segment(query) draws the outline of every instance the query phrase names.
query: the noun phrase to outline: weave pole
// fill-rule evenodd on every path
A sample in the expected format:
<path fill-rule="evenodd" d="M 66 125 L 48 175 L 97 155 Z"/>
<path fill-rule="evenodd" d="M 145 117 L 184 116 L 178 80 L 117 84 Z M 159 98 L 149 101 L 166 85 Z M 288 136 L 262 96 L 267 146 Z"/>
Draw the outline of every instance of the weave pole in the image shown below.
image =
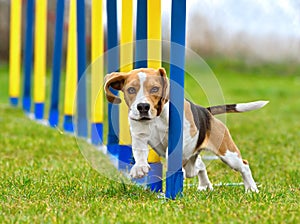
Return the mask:
<path fill-rule="evenodd" d="M 34 0 L 29 0 L 27 1 L 26 14 L 26 25 L 25 42 L 24 63 L 24 73 L 23 94 L 23 109 L 26 113 L 30 113 L 31 105 L 31 79 L 32 73 L 33 45 L 33 35 L 34 29 L 33 31 L 34 23 Z"/>
<path fill-rule="evenodd" d="M 102 18 L 102 0 L 93 0 L 91 9 L 92 23 L 92 28 L 91 33 L 92 37 L 91 48 L 91 60 L 92 64 L 91 85 L 91 140 L 92 144 L 97 145 L 103 145 L 103 126 L 104 114 L 103 106 L 104 108 L 103 97 L 104 95 L 102 87 L 103 85 L 104 61 L 103 57 L 104 47 L 104 30 Z"/>
<path fill-rule="evenodd" d="M 77 60 L 78 72 L 77 81 L 78 85 L 77 92 L 77 136 L 82 137 L 88 138 L 87 116 L 86 83 L 86 77 L 84 74 L 86 67 L 86 55 L 85 22 L 85 0 L 77 0 L 77 11 L 76 9 L 77 15 Z"/>
<path fill-rule="evenodd" d="M 118 44 L 118 36 L 117 13 L 117 4 L 116 0 L 106 0 L 107 12 L 107 73 L 115 72 L 119 70 L 119 49 L 117 48 Z M 115 163 L 114 165 L 118 167 L 118 163 L 119 143 L 119 109 L 118 105 L 114 105 L 108 102 L 108 132 L 107 147 L 108 153 L 113 157 L 111 157 Z M 113 94 L 118 95 L 118 91 L 111 89 Z"/>
<path fill-rule="evenodd" d="M 56 16 L 54 46 L 53 60 L 52 71 L 52 76 L 51 95 L 51 99 L 49 115 L 49 122 L 50 126 L 55 127 L 58 125 L 59 111 L 58 104 L 59 106 L 59 91 L 60 87 L 61 65 L 62 58 L 63 44 L 63 33 L 64 15 L 64 11 L 65 5 L 64 0 L 57 0 L 56 3 Z"/>
<path fill-rule="evenodd" d="M 68 39 L 67 50 L 66 73 L 65 87 L 64 106 L 64 118 L 63 127 L 65 131 L 70 132 L 74 132 L 73 120 L 75 112 L 75 105 L 74 105 L 76 97 L 77 77 L 77 32 L 76 9 L 77 9 L 75 0 L 71 0 L 69 8 L 69 22 Z"/>
<path fill-rule="evenodd" d="M 122 3 L 121 31 L 120 38 L 120 72 L 130 72 L 133 68 L 133 0 L 123 0 Z M 126 105 L 123 94 L 119 94 L 122 101 L 119 108 L 120 110 L 120 116 L 119 121 L 120 121 L 119 144 L 119 170 L 123 170 L 128 171 L 130 168 L 130 163 L 132 159 L 131 136 L 130 136 L 128 120 L 128 108 Z"/>
<path fill-rule="evenodd" d="M 171 27 L 171 38 L 170 61 L 170 96 L 169 119 L 168 161 L 166 185 L 166 198 L 174 199 L 182 194 L 183 188 L 182 156 L 183 136 L 183 120 L 184 98 L 184 77 L 185 55 L 185 34 L 186 12 L 186 0 L 172 0 Z"/>
<path fill-rule="evenodd" d="M 34 109 L 35 119 L 39 120 L 44 118 L 44 107 L 46 91 L 46 51 L 47 45 L 46 47 L 47 35 L 47 0 L 37 0 L 35 6 L 36 17 L 35 24 L 35 37 L 34 60 Z"/>
<path fill-rule="evenodd" d="M 21 34 L 21 28 L 22 6 L 22 0 L 13 0 L 11 1 L 10 22 L 10 51 L 9 64 L 9 90 L 10 104 L 13 106 L 17 106 L 20 95 L 20 86 L 21 64 L 21 45 L 22 41 Z"/>

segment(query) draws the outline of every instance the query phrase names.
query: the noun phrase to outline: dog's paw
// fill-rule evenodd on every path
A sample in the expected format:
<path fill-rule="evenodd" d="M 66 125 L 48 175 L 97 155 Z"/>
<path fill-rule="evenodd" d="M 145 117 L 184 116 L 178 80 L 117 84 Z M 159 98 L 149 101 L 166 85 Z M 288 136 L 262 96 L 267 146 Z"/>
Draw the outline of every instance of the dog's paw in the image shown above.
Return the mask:
<path fill-rule="evenodd" d="M 213 187 L 211 183 L 209 183 L 205 185 L 198 185 L 198 186 L 197 190 L 200 191 L 204 191 L 208 190 L 213 191 Z"/>
<path fill-rule="evenodd" d="M 135 164 L 131 169 L 130 174 L 131 178 L 141 178 L 147 175 L 150 169 L 150 168 L 149 164 L 145 164 L 139 165 Z"/>
<path fill-rule="evenodd" d="M 259 191 L 256 185 L 252 185 L 254 186 L 246 186 L 245 188 L 245 192 L 248 193 L 254 192 L 255 193 L 259 193 Z"/>

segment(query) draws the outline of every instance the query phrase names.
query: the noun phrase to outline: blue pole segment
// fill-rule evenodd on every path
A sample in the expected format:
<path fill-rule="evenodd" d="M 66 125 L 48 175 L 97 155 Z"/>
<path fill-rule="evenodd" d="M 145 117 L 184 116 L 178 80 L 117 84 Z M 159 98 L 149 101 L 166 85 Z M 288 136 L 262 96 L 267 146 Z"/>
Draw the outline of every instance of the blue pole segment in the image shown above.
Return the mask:
<path fill-rule="evenodd" d="M 108 49 L 107 56 L 107 73 L 115 72 L 119 70 L 119 49 L 117 48 L 118 44 L 118 37 L 117 14 L 117 4 L 116 0 L 107 0 L 106 5 L 107 3 L 107 51 Z M 118 105 L 114 105 L 110 103 L 108 105 L 108 145 L 117 145 L 119 142 L 119 110 Z M 117 95 L 119 93 L 115 90 L 111 90 L 113 94 Z"/>
<path fill-rule="evenodd" d="M 22 106 L 24 111 L 28 113 L 30 112 L 31 104 L 31 82 L 32 70 L 33 48 L 33 43 L 34 21 L 34 0 L 28 0 L 27 2 L 26 15 L 26 27 L 25 42 L 24 63 L 24 76 L 23 97 L 23 104 Z"/>
<path fill-rule="evenodd" d="M 136 41 L 135 60 L 135 68 L 146 68 L 147 66 L 147 0 L 138 0 L 137 5 L 137 10 L 136 31 Z"/>
<path fill-rule="evenodd" d="M 34 112 L 35 114 L 35 119 L 40 120 L 44 118 L 44 103 L 35 103 L 34 107 L 35 106 Z"/>
<path fill-rule="evenodd" d="M 64 11 L 65 5 L 64 0 L 57 0 L 56 3 L 56 18 L 54 44 L 53 60 L 52 69 L 52 77 L 51 94 L 51 98 L 49 116 L 49 122 L 50 126 L 54 127 L 58 125 L 59 113 L 58 105 L 59 103 L 59 91 L 60 87 L 61 65 L 62 58 L 63 44 L 63 35 L 64 15 Z"/>
<path fill-rule="evenodd" d="M 15 107 L 18 106 L 18 98 L 16 97 L 10 97 L 10 104 Z"/>
<path fill-rule="evenodd" d="M 83 137 L 87 137 L 88 135 L 87 115 L 86 100 L 86 77 L 84 74 L 86 67 L 86 51 L 85 28 L 85 0 L 77 0 L 77 48 L 78 78 L 77 101 L 77 132 L 78 136 Z"/>
<path fill-rule="evenodd" d="M 73 121 L 73 116 L 71 115 L 64 115 L 64 119 L 63 128 L 66 132 L 72 133 L 74 132 Z"/>
<path fill-rule="evenodd" d="M 182 194 L 183 188 L 182 156 L 183 136 L 183 124 L 184 94 L 184 77 L 185 55 L 185 39 L 186 7 L 186 0 L 172 0 L 171 27 L 171 38 L 170 61 L 170 97 L 169 120 L 169 128 L 168 151 L 168 166 L 166 184 L 166 197 L 173 199 Z"/>
<path fill-rule="evenodd" d="M 102 145 L 103 143 L 103 123 L 92 123 L 91 126 L 91 140 L 92 144 L 97 145 Z"/>

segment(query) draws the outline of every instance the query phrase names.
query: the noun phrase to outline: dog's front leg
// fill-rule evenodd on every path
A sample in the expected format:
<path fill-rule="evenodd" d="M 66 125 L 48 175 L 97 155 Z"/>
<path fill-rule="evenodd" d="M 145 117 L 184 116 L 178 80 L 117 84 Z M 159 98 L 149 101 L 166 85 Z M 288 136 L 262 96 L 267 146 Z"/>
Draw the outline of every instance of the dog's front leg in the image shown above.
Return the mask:
<path fill-rule="evenodd" d="M 130 172 L 130 176 L 133 178 L 141 178 L 148 174 L 150 167 L 147 160 L 148 158 L 149 150 L 147 144 L 144 139 L 134 138 L 133 136 L 132 141 L 132 148 L 133 154 L 135 161 L 135 163 Z"/>
<path fill-rule="evenodd" d="M 141 123 L 136 121 L 130 120 L 130 127 L 132 139 L 132 150 L 135 161 L 135 165 L 131 168 L 130 175 L 133 178 L 141 178 L 148 174 L 150 167 L 148 163 L 148 153 L 149 155 L 148 141 L 151 131 L 149 125 L 146 123 Z"/>

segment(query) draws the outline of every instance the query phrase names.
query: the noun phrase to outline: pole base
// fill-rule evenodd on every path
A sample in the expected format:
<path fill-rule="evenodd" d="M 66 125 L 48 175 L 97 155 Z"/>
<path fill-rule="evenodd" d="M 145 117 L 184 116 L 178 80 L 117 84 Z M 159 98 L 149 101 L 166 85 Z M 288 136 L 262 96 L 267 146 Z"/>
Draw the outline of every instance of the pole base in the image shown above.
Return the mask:
<path fill-rule="evenodd" d="M 50 110 L 49 119 L 48 118 L 49 124 L 51 127 L 57 127 L 58 125 L 59 114 L 57 110 Z"/>
<path fill-rule="evenodd" d="M 11 106 L 15 106 L 14 107 L 18 106 L 18 98 L 16 97 L 10 97 L 10 102 Z"/>
<path fill-rule="evenodd" d="M 91 141 L 93 145 L 102 145 L 103 143 L 103 123 L 92 123 L 91 126 Z"/>
<path fill-rule="evenodd" d="M 64 120 L 63 127 L 66 132 L 68 132 L 73 133 L 74 131 L 73 120 L 73 116 L 71 115 L 64 115 Z"/>
<path fill-rule="evenodd" d="M 87 120 L 86 118 L 78 118 L 77 123 L 78 121 L 77 126 L 77 135 L 80 137 L 87 138 L 88 136 Z"/>
<path fill-rule="evenodd" d="M 151 163 L 149 164 L 151 168 L 150 172 L 148 174 L 148 178 L 147 182 L 148 188 L 152 191 L 158 192 L 162 192 L 162 175 L 163 167 L 162 163 L 158 162 L 159 163 Z"/>
<path fill-rule="evenodd" d="M 29 97 L 24 97 L 23 100 L 23 109 L 26 113 L 30 113 L 31 103 L 31 98 Z"/>
<path fill-rule="evenodd" d="M 125 172 L 129 172 L 134 162 L 133 158 L 131 145 L 119 145 L 118 154 L 119 152 L 119 160 L 118 169 Z"/>
<path fill-rule="evenodd" d="M 34 113 L 36 121 L 37 120 L 42 120 L 44 117 L 44 103 L 35 103 Z"/>
<path fill-rule="evenodd" d="M 166 176 L 167 174 L 166 183 L 166 198 L 173 199 L 177 198 L 175 197 L 180 197 L 182 196 L 183 188 L 183 173 L 180 169 L 180 171 L 167 171 Z"/>

